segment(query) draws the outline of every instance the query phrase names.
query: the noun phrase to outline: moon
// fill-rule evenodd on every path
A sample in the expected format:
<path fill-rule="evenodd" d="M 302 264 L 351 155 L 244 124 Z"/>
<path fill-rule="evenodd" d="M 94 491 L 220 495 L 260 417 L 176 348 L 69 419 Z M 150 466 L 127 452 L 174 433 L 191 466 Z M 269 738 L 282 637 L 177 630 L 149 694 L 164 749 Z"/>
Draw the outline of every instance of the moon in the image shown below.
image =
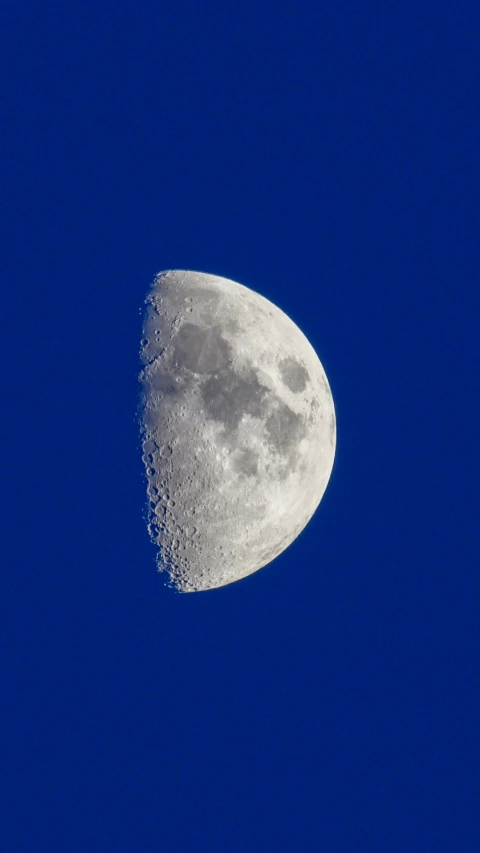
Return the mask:
<path fill-rule="evenodd" d="M 272 561 L 294 541 L 315 512 L 325 490 L 333 467 L 336 439 L 336 421 L 332 394 L 321 362 L 305 336 L 287 315 L 259 293 L 226 278 L 193 271 L 174 270 L 157 274 L 145 301 L 140 357 L 142 363 L 139 413 L 148 498 L 148 527 L 151 539 L 156 544 L 158 569 L 168 573 L 170 584 L 182 592 L 202 591 L 226 585 L 248 576 Z"/>

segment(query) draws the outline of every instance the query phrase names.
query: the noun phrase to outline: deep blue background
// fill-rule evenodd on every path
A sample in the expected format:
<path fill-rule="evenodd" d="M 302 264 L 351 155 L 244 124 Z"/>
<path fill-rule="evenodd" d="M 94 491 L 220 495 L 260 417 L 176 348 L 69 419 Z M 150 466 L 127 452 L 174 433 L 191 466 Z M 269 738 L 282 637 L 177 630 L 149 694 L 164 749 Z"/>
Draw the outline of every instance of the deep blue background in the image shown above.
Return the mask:
<path fill-rule="evenodd" d="M 112 851 L 327 853 L 477 853 L 480 848 L 480 729 L 478 515 L 479 110 L 478 77 L 479 12 L 474 2 L 196 2 L 103 0 L 42 4 L 8 0 L 2 14 L 2 262 L 3 437 L 1 630 L 3 639 L 1 847 L 6 853 Z M 259 291 L 289 314 L 310 339 L 325 366 L 337 406 L 338 442 L 334 472 L 321 507 L 299 538 L 281 557 L 257 574 L 220 591 L 182 596 L 165 589 L 143 521 L 145 493 L 135 420 L 141 305 L 155 272 L 177 267 L 225 275 Z"/>

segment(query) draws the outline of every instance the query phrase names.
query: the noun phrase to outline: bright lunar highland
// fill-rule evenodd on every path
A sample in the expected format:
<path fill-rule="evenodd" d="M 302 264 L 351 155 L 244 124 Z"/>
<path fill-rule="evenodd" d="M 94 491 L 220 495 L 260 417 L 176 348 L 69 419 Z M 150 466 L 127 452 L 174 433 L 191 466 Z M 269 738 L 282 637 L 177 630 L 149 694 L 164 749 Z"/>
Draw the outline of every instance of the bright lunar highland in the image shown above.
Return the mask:
<path fill-rule="evenodd" d="M 270 301 L 248 288 L 225 278 L 197 272 L 176 270 L 158 274 L 147 296 L 143 322 L 140 419 L 149 504 L 149 533 L 158 547 L 158 567 L 168 572 L 173 585 L 181 591 L 199 591 L 223 586 L 253 573 L 273 560 L 297 537 L 315 511 L 325 491 L 333 465 L 336 437 L 334 404 L 325 372 L 312 346 L 291 319 Z"/>

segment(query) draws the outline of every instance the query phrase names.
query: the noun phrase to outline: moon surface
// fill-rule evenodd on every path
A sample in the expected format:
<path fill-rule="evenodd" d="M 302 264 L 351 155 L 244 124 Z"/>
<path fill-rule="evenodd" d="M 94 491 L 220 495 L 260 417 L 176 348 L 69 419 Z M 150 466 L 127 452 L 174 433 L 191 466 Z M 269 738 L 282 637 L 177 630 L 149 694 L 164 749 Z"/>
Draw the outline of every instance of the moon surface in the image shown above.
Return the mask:
<path fill-rule="evenodd" d="M 152 540 L 158 547 L 158 568 L 168 572 L 171 584 L 183 592 L 207 590 L 235 582 L 268 564 L 293 542 L 315 512 L 329 481 L 335 453 L 336 429 L 334 405 L 326 375 L 316 353 L 302 332 L 284 312 L 253 290 L 225 278 L 197 272 L 176 270 L 158 274 L 147 296 L 143 321 L 140 417 L 149 504 L 148 529 Z"/>

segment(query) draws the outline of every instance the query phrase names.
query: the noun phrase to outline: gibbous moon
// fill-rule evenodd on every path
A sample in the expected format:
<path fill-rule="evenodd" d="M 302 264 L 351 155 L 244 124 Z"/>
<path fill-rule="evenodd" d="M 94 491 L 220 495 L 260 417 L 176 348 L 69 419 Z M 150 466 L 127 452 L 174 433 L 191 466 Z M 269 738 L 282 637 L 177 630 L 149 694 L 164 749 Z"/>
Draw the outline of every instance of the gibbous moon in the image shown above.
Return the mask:
<path fill-rule="evenodd" d="M 324 494 L 333 466 L 336 437 L 334 404 L 325 372 L 312 346 L 291 319 L 270 301 L 250 289 L 225 278 L 197 272 L 175 270 L 158 274 L 146 298 L 143 325 L 140 416 L 149 505 L 148 532 L 158 547 L 158 568 L 168 572 L 172 585 L 182 592 L 207 590 L 235 582 L 268 564 L 291 544 L 310 519 Z"/>

